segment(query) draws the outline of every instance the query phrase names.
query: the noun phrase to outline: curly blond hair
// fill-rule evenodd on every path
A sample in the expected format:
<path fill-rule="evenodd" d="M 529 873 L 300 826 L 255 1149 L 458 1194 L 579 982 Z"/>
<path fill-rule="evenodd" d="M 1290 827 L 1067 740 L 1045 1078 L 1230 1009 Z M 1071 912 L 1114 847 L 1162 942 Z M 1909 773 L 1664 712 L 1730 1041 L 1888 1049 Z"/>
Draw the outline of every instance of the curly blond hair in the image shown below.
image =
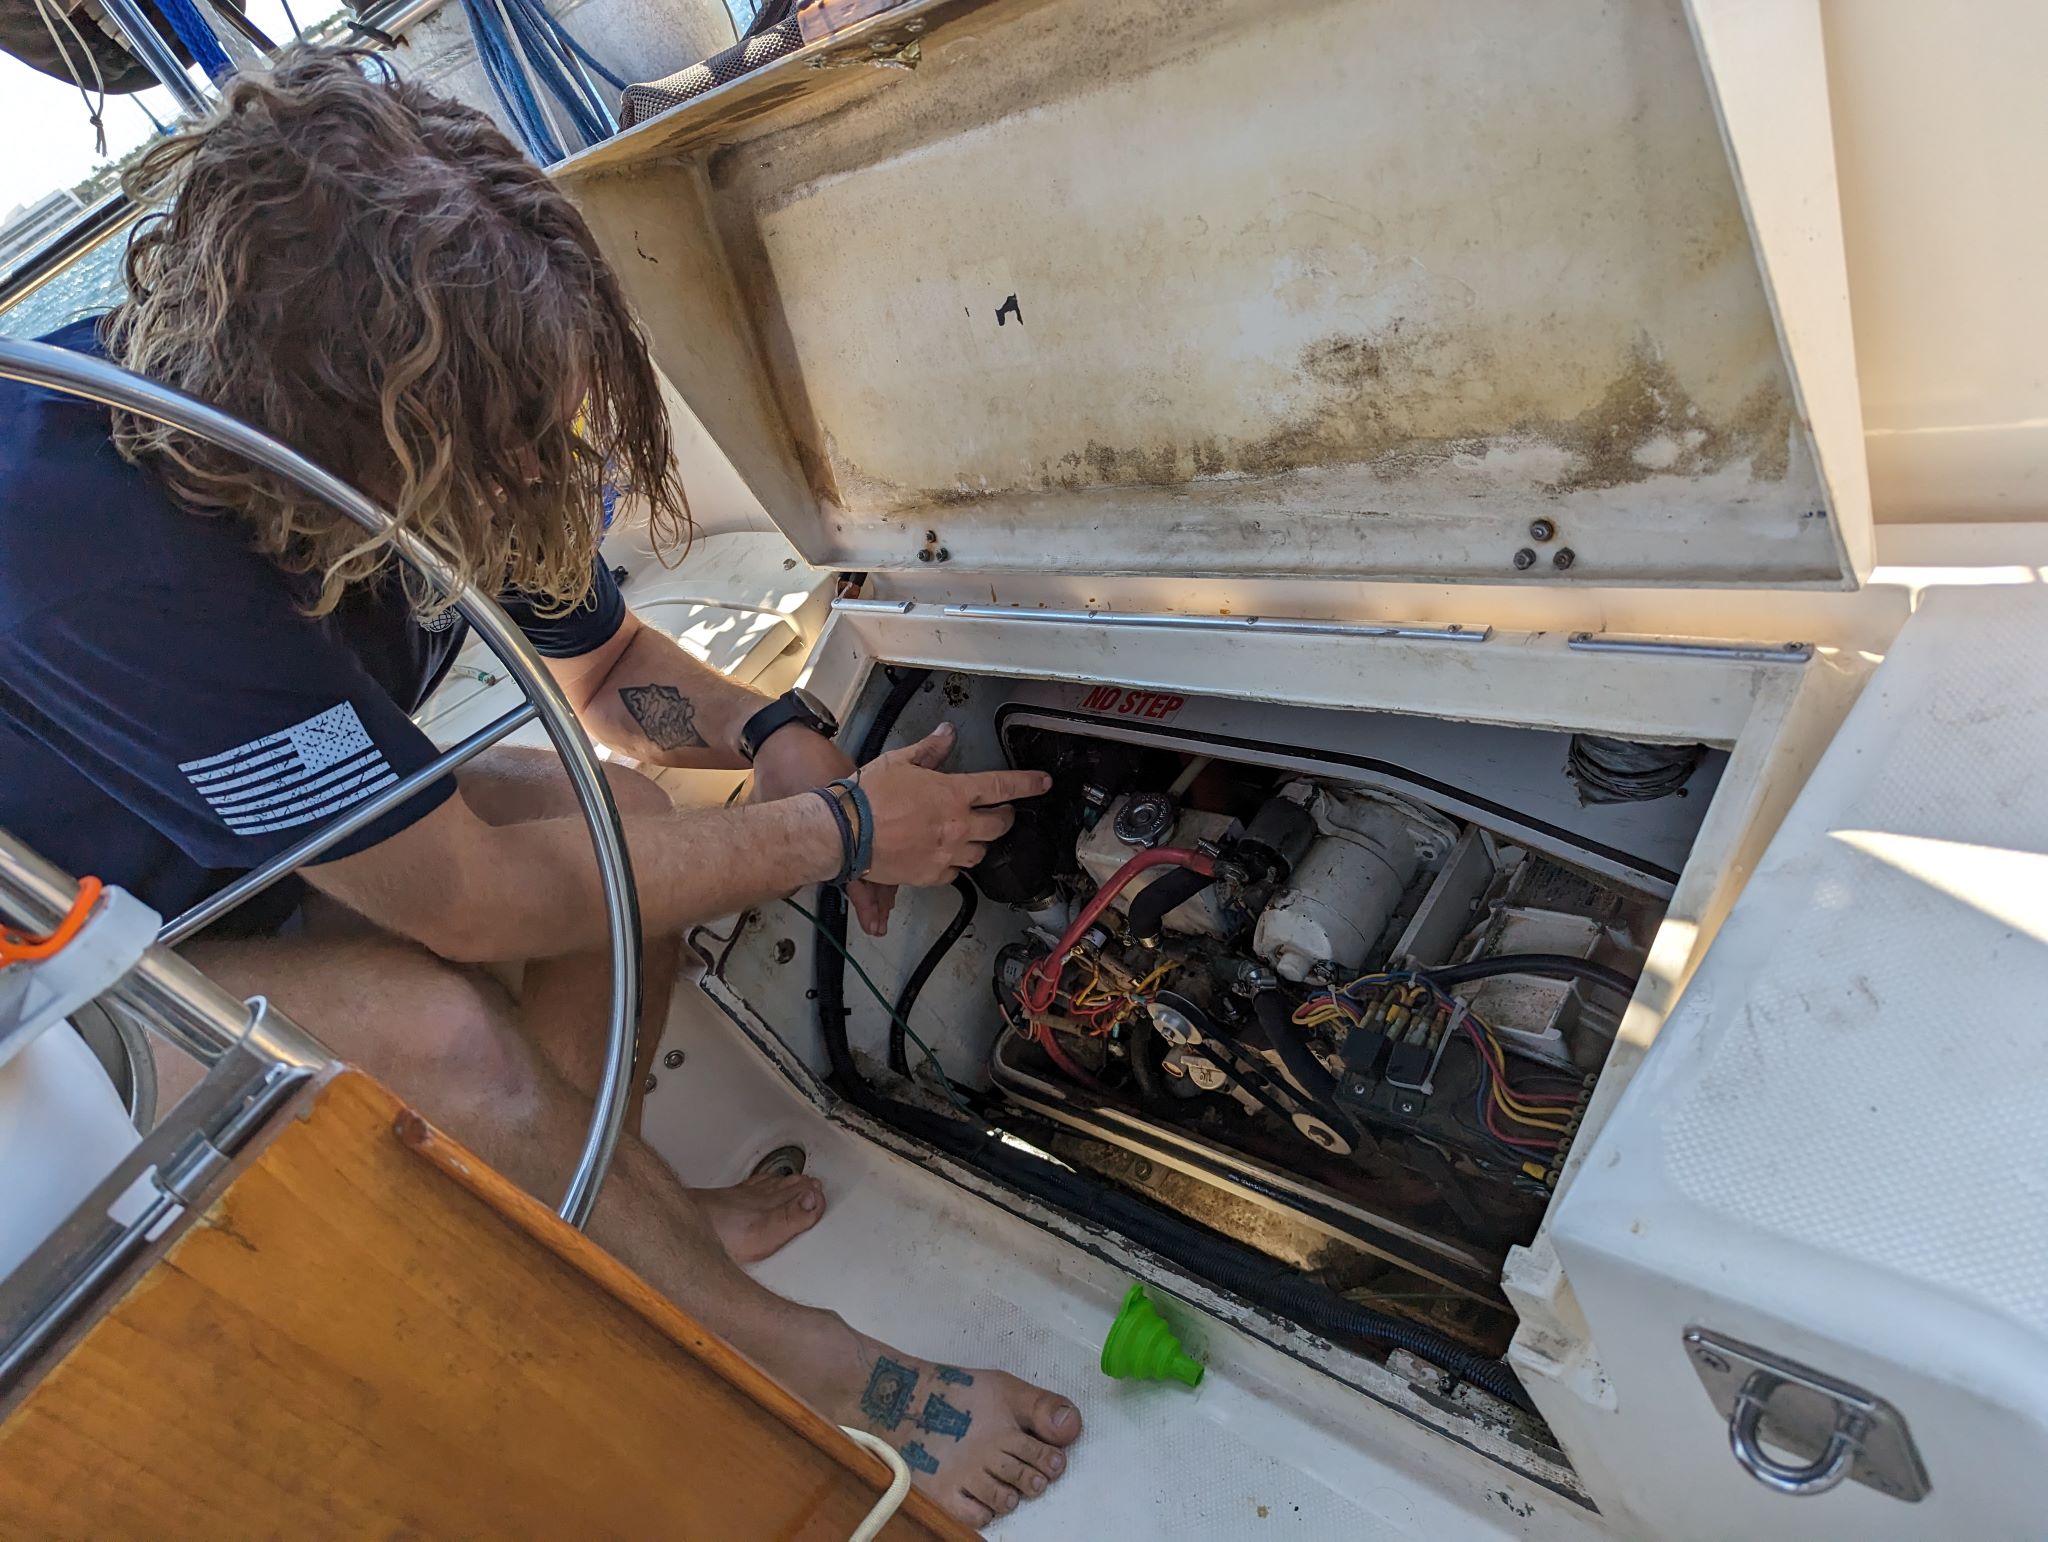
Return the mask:
<path fill-rule="evenodd" d="M 133 196 L 169 205 L 136 235 L 127 254 L 128 293 L 102 328 L 114 360 L 255 423 L 377 499 L 488 593 L 512 587 L 565 609 L 585 596 L 599 537 L 602 484 L 626 485 L 647 503 L 656 551 L 679 552 L 690 536 L 689 507 L 674 467 L 669 420 L 645 338 L 585 222 L 561 192 L 481 113 L 394 76 L 373 54 L 301 47 L 231 81 L 211 115 L 150 148 L 128 175 Z M 312 576 L 306 610 L 319 616 L 392 561 L 388 544 L 230 453 L 162 425 L 117 412 L 114 439 L 127 457 L 155 465 L 173 494 L 196 512 L 233 516 L 248 527 L 256 547 L 288 573 Z M 424 617 L 446 604 L 407 573 L 408 595 Z"/>

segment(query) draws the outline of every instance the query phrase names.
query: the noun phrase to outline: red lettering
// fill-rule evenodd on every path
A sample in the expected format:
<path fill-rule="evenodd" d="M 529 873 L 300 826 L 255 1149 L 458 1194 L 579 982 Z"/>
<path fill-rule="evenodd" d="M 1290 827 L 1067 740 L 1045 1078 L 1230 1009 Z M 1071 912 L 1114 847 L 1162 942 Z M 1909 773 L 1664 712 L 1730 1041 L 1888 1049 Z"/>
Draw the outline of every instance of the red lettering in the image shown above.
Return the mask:
<path fill-rule="evenodd" d="M 1172 717 L 1187 703 L 1183 695 L 1147 690 L 1099 686 L 1089 690 L 1080 703 L 1081 710 L 1157 721 Z"/>

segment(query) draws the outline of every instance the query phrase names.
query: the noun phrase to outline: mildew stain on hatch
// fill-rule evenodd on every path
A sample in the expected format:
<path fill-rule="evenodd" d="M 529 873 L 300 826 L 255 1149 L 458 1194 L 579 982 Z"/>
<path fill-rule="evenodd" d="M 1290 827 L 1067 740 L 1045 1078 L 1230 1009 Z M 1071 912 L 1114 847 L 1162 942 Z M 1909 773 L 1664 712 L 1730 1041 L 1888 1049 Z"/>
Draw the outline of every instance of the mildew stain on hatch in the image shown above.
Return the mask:
<path fill-rule="evenodd" d="M 1303 350 L 1298 361 L 1301 407 L 1261 436 L 1234 440 L 1211 434 L 1185 442 L 1125 446 L 1092 439 L 1014 480 L 911 489 L 891 487 L 867 476 L 829 443 L 824 486 L 859 505 L 897 510 L 928 506 L 966 508 L 995 497 L 1121 487 L 1171 487 L 1208 480 L 1258 481 L 1337 466 L 1362 466 L 1389 483 L 1421 476 L 1461 459 L 1475 465 L 1494 453 L 1547 454 L 1558 468 L 1534 490 L 1555 496 L 1635 485 L 1662 477 L 1691 478 L 1745 465 L 1752 481 L 1774 483 L 1787 475 L 1795 423 L 1788 393 L 1775 381 L 1758 385 L 1722 418 L 1705 411 L 1649 343 L 1640 344 L 1584 411 L 1562 419 L 1525 415 L 1488 429 L 1476 413 L 1471 431 L 1419 435 L 1411 423 L 1419 378 L 1440 391 L 1429 352 L 1397 324 L 1384 338 L 1332 334 Z"/>

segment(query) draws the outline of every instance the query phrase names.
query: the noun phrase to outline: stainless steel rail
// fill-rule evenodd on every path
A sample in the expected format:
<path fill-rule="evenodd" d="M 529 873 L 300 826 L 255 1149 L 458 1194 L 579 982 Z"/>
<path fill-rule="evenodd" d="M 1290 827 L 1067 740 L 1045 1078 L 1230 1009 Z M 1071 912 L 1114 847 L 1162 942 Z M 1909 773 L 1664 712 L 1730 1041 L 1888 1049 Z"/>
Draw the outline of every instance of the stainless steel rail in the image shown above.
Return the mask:
<path fill-rule="evenodd" d="M 121 1007 L 133 1012 L 199 1060 L 211 1066 L 230 1050 L 241 1046 L 270 1061 L 309 1070 L 327 1064 L 328 1054 L 317 1042 L 280 1013 L 252 1009 L 251 1004 L 225 990 L 167 948 L 159 944 L 148 949 L 134 967 L 106 994 Z M 78 883 L 5 830 L 0 830 L 0 917 L 32 931 L 52 929 L 73 908 Z"/>
<path fill-rule="evenodd" d="M 608 1051 L 591 1127 L 557 1213 L 571 1225 L 585 1225 L 620 1138 L 632 1076 L 635 1032 L 640 1002 L 640 923 L 630 861 L 609 785 L 570 706 L 531 645 L 494 601 L 453 570 L 438 553 L 357 490 L 266 434 L 203 402 L 90 356 L 40 344 L 0 340 L 0 376 L 138 413 L 230 450 L 331 506 L 364 529 L 387 540 L 402 559 L 446 594 L 521 686 L 557 749 L 590 829 L 607 910 L 612 976 Z M 45 897 L 60 916 L 70 903 L 70 887 L 59 883 Z M 149 1001 L 140 1008 L 176 1016 L 177 1002 Z"/>
<path fill-rule="evenodd" d="M 185 111 L 196 113 L 206 111 L 208 98 L 191 80 L 170 46 L 135 0 L 103 0 L 106 9 L 130 50 L 171 93 Z"/>

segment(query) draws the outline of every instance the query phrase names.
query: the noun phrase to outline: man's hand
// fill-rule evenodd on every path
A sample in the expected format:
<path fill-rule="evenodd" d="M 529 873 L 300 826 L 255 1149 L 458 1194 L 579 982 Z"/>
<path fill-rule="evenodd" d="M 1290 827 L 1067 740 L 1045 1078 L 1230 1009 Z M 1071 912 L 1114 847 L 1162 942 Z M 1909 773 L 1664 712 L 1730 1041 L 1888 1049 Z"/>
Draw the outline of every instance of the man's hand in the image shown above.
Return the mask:
<path fill-rule="evenodd" d="M 754 800 L 764 802 L 797 795 L 855 773 L 855 762 L 839 745 L 799 723 L 790 723 L 761 743 L 754 762 Z M 895 888 L 863 880 L 848 886 L 848 897 L 865 933 L 878 937 L 886 933 L 895 898 Z"/>
<path fill-rule="evenodd" d="M 862 770 L 858 779 L 874 814 L 873 860 L 868 874 L 876 883 L 933 886 L 949 883 L 959 872 L 980 862 L 988 843 L 1008 831 L 1015 817 L 1007 803 L 1041 794 L 1051 787 L 1051 777 L 1036 771 L 998 771 L 948 775 L 937 770 L 953 749 L 954 730 L 944 723 L 921 741 L 880 757 Z"/>

